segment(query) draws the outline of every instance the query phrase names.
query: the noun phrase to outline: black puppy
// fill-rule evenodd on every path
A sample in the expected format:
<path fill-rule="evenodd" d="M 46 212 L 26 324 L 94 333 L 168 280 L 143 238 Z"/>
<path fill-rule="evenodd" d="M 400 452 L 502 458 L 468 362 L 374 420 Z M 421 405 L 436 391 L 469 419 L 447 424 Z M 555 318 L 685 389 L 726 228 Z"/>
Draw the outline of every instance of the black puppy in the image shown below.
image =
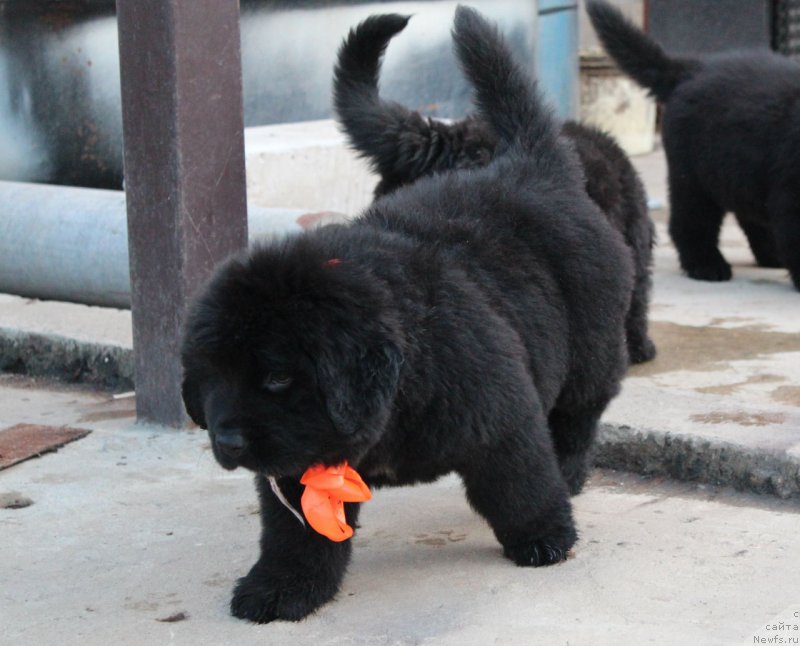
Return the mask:
<path fill-rule="evenodd" d="M 382 57 L 391 38 L 404 29 L 408 20 L 407 16 L 371 17 L 352 30 L 340 48 L 334 74 L 334 105 L 340 121 L 354 149 L 368 160 L 380 179 L 375 191 L 376 197 L 387 194 L 424 176 L 453 169 L 477 168 L 486 165 L 494 156 L 497 138 L 489 126 L 473 116 L 450 124 L 427 118 L 395 102 L 381 100 L 378 89 L 378 80 Z M 654 228 L 648 214 L 645 191 L 633 165 L 613 138 L 595 128 L 572 121 L 563 123 L 562 133 L 578 154 L 584 173 L 586 190 L 608 219 L 624 236 L 634 263 L 635 281 L 626 325 L 629 357 L 633 364 L 653 359 L 657 349 L 647 333 L 647 318 L 651 281 L 651 269 Z"/>
<path fill-rule="evenodd" d="M 494 130 L 503 152 L 482 169 L 447 173 L 423 179 L 378 201 L 350 225 L 332 225 L 250 251 L 223 264 L 189 309 L 182 349 L 184 401 L 191 418 L 208 430 L 216 458 L 224 468 L 244 467 L 256 472 L 263 528 L 260 559 L 235 588 L 231 608 L 235 616 L 259 622 L 303 618 L 336 595 L 350 557 L 351 541 L 333 542 L 300 523 L 271 490 L 266 477 L 275 478 L 289 504 L 299 509 L 301 475 L 309 466 L 350 463 L 370 486 L 413 484 L 456 472 L 462 477 L 470 504 L 489 522 L 507 557 L 519 565 L 538 566 L 560 562 L 577 539 L 568 494 L 582 487 L 598 418 L 617 391 L 627 364 L 623 328 L 634 274 L 625 245 L 581 188 L 580 165 L 558 134 L 557 124 L 515 63 L 500 34 L 472 9 L 458 8 L 453 36 L 459 59 L 476 88 L 482 117 Z M 347 504 L 348 523 L 354 526 L 360 504 Z"/>
<path fill-rule="evenodd" d="M 769 267 L 787 266 L 796 287 L 800 288 L 800 65 L 770 52 L 734 52 L 694 59 L 670 58 L 659 46 L 628 21 L 616 8 L 601 0 L 589 0 L 587 7 L 591 21 L 608 53 L 626 73 L 664 104 L 663 141 L 668 163 L 671 210 L 669 228 L 684 270 L 692 278 L 711 281 L 730 280 L 731 268 L 718 250 L 719 231 L 725 212 L 733 212 L 746 236 L 758 265 Z"/>

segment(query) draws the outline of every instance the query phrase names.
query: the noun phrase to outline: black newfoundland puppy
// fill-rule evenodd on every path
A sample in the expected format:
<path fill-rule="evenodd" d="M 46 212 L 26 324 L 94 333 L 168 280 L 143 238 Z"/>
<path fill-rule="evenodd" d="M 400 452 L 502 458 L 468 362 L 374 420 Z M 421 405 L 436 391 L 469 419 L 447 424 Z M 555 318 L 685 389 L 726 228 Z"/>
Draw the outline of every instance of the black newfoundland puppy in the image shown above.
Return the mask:
<path fill-rule="evenodd" d="M 560 137 L 558 126 L 495 29 L 472 9 L 458 8 L 453 36 L 459 59 L 476 89 L 482 118 L 494 129 L 500 150 L 486 167 L 431 176 L 378 201 L 350 225 L 332 225 L 254 250 L 224 263 L 193 303 L 188 316 L 182 350 L 185 405 L 194 422 L 208 429 L 216 459 L 227 470 L 241 466 L 256 472 L 263 528 L 260 558 L 234 590 L 231 608 L 235 616 L 258 622 L 303 618 L 336 595 L 350 558 L 351 541 L 334 542 L 301 524 L 279 497 L 299 510 L 302 473 L 311 466 L 351 465 L 370 486 L 424 483 L 454 471 L 461 475 L 470 504 L 489 522 L 507 557 L 519 565 L 542 566 L 562 561 L 577 539 L 569 495 L 582 489 L 598 418 L 617 391 L 627 364 L 623 327 L 634 277 L 630 257 L 622 240 L 583 191 L 579 163 Z M 346 504 L 347 522 L 355 526 L 360 504 Z"/>
<path fill-rule="evenodd" d="M 453 169 L 477 168 L 486 165 L 495 153 L 497 137 L 488 125 L 473 116 L 451 123 L 425 118 L 397 103 L 382 100 L 377 89 L 382 57 L 391 38 L 404 29 L 409 18 L 398 17 L 391 21 L 375 17 L 366 20 L 352 30 L 340 48 L 334 74 L 334 105 L 340 122 L 353 148 L 368 161 L 381 178 L 375 190 L 376 197 L 385 195 L 424 176 Z M 651 283 L 652 248 L 654 243 L 654 228 L 648 214 L 646 195 L 640 179 L 629 159 L 613 138 L 595 128 L 568 120 L 562 126 L 562 134 L 577 152 L 584 173 L 586 191 L 608 219 L 623 235 L 634 263 L 635 279 L 626 325 L 629 358 L 632 363 L 641 363 L 655 358 L 656 348 L 646 331 Z"/>
<path fill-rule="evenodd" d="M 607 52 L 628 75 L 664 104 L 663 141 L 668 163 L 671 210 L 669 228 L 684 270 L 692 278 L 711 281 L 729 281 L 733 272 L 717 247 L 724 213 L 733 211 L 748 240 L 758 265 L 768 267 L 788 267 L 795 286 L 800 288 L 800 65 L 770 52 L 729 52 L 698 59 L 672 59 L 652 40 L 625 19 L 617 9 L 599 0 L 592 0 L 586 5 L 593 25 Z"/>

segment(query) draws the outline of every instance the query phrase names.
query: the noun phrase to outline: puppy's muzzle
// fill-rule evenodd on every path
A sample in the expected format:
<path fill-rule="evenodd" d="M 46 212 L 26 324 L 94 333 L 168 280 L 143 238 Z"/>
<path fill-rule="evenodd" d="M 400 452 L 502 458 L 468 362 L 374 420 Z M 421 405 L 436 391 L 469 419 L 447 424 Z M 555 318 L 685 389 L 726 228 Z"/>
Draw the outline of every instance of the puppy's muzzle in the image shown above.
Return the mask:
<path fill-rule="evenodd" d="M 214 444 L 217 449 L 219 456 L 224 462 L 223 466 L 233 465 L 245 453 L 246 447 L 246 442 L 242 433 L 237 430 L 224 430 L 214 434 Z"/>

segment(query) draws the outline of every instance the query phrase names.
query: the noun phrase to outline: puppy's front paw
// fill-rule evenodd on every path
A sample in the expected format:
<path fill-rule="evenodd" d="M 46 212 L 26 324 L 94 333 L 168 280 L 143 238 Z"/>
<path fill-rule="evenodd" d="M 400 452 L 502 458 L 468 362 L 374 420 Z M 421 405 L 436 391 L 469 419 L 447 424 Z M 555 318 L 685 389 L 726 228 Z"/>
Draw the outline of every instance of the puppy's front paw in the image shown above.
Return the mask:
<path fill-rule="evenodd" d="M 336 585 L 328 585 L 312 576 L 302 575 L 269 576 L 265 574 L 252 572 L 237 582 L 231 603 L 231 613 L 236 617 L 258 623 L 266 623 L 277 620 L 299 621 L 313 612 L 337 593 Z"/>
<path fill-rule="evenodd" d="M 503 544 L 504 555 L 519 566 L 534 567 L 550 565 L 566 560 L 568 552 L 578 539 L 574 527 L 570 526 L 562 530 L 546 536 L 520 536 Z"/>
<path fill-rule="evenodd" d="M 655 344 L 648 336 L 642 339 L 636 340 L 629 339 L 629 359 L 631 364 L 638 364 L 650 361 L 655 358 L 657 351 Z"/>
<path fill-rule="evenodd" d="M 689 277 L 696 280 L 715 282 L 721 282 L 730 280 L 732 276 L 731 266 L 726 262 L 722 262 L 686 267 L 686 272 Z"/>
<path fill-rule="evenodd" d="M 534 567 L 550 565 L 566 560 L 568 550 L 558 546 L 549 544 L 546 540 L 533 540 L 528 543 L 508 547 L 504 547 L 504 555 L 511 560 L 518 566 L 525 566 Z"/>

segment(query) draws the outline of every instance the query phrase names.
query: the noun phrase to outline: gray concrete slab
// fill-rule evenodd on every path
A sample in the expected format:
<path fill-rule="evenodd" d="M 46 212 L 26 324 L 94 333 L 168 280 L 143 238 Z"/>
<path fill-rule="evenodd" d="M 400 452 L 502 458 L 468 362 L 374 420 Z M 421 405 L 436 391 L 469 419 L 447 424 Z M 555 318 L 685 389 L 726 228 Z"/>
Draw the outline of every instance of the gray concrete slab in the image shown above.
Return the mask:
<path fill-rule="evenodd" d="M 573 500 L 580 537 L 573 559 L 552 568 L 522 569 L 505 560 L 488 526 L 467 507 L 459 480 L 451 476 L 431 485 L 380 491 L 364 507 L 350 571 L 337 598 L 303 623 L 253 626 L 230 617 L 227 608 L 232 584 L 248 570 L 257 553 L 258 522 L 251 476 L 243 471 L 225 472 L 214 463 L 205 434 L 134 425 L 132 400 L 5 377 L 0 380 L 0 428 L 20 422 L 74 425 L 94 429 L 92 434 L 57 451 L 0 472 L 0 493 L 16 492 L 34 501 L 24 509 L 0 509 L 0 621 L 3 643 L 48 645 L 165 644 L 442 644 L 753 644 L 753 636 L 775 636 L 764 627 L 800 611 L 800 508 L 794 503 L 697 485 L 686 485 L 604 471 L 595 474 L 585 493 Z M 173 623 L 161 621 L 180 613 L 187 618 Z"/>
<path fill-rule="evenodd" d="M 131 316 L 129 310 L 101 307 L 54 301 L 44 301 L 6 294 L 0 294 L 0 326 L 6 335 L 13 331 L 72 339 L 81 342 L 132 348 Z"/>
<path fill-rule="evenodd" d="M 746 488 L 787 496 L 800 494 L 800 294 L 793 288 L 786 270 L 756 268 L 744 236 L 732 220 L 725 221 L 722 238 L 722 251 L 734 268 L 734 279 L 726 283 L 695 282 L 683 276 L 666 230 L 665 212 L 655 212 L 659 241 L 656 251 L 651 328 L 660 353 L 654 361 L 631 368 L 624 383 L 623 391 L 606 412 L 603 420 L 609 425 L 599 463 L 649 473 L 666 473 L 678 478 L 728 482 Z"/>

